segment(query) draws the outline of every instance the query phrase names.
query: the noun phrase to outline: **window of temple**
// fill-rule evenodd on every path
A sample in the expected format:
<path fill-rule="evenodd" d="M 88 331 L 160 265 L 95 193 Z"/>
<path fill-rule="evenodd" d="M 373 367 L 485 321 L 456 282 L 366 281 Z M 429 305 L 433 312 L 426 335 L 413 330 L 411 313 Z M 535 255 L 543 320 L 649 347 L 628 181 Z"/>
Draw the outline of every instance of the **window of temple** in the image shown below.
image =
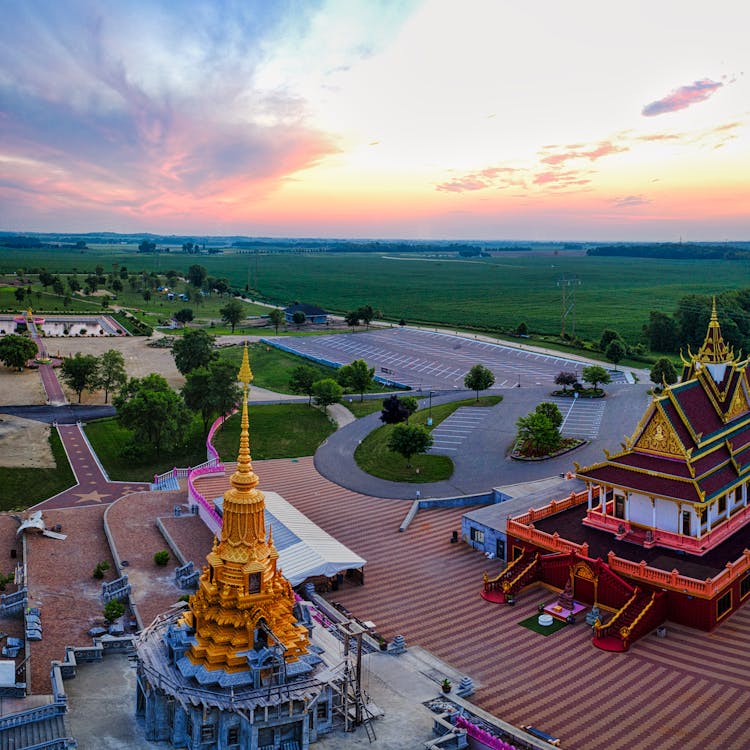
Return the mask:
<path fill-rule="evenodd" d="M 740 584 L 740 595 L 741 599 L 746 598 L 750 593 L 750 574 L 747 574 L 742 580 Z"/>
<path fill-rule="evenodd" d="M 732 599 L 731 590 L 717 600 L 717 620 L 731 611 L 732 605 Z"/>
<path fill-rule="evenodd" d="M 327 701 L 323 700 L 319 700 L 316 713 L 319 720 L 326 720 L 328 715 L 328 705 Z"/>
<path fill-rule="evenodd" d="M 471 541 L 479 543 L 484 543 L 484 531 L 473 527 L 471 527 L 470 531 L 470 535 Z"/>
<path fill-rule="evenodd" d="M 515 545 L 512 548 L 512 559 L 515 560 L 519 558 L 523 555 L 523 548 Z"/>
<path fill-rule="evenodd" d="M 722 495 L 718 501 L 718 514 L 722 514 L 726 512 L 727 504 L 727 499 L 726 495 Z"/>
<path fill-rule="evenodd" d="M 227 740 L 228 744 L 239 744 L 240 734 L 240 729 L 238 725 L 235 725 L 228 728 Z"/>
<path fill-rule="evenodd" d="M 252 594 L 255 593 L 260 593 L 261 587 L 261 578 L 260 573 L 253 573 L 249 575 L 248 588 L 248 592 Z"/>
<path fill-rule="evenodd" d="M 209 742 L 215 740 L 216 727 L 212 724 L 202 724 L 200 732 L 201 742 Z"/>

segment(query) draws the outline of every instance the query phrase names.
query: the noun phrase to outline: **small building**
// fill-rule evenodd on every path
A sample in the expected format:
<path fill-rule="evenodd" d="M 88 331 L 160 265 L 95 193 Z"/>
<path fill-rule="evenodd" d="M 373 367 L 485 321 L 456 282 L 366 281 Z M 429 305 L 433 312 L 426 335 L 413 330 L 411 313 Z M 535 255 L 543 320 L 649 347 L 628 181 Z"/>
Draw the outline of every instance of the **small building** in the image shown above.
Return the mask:
<path fill-rule="evenodd" d="M 299 303 L 289 306 L 284 309 L 285 320 L 287 324 L 294 323 L 294 314 L 301 311 L 305 316 L 305 322 L 316 324 L 326 324 L 328 320 L 328 316 L 325 310 L 316 306 L 303 303 Z"/>

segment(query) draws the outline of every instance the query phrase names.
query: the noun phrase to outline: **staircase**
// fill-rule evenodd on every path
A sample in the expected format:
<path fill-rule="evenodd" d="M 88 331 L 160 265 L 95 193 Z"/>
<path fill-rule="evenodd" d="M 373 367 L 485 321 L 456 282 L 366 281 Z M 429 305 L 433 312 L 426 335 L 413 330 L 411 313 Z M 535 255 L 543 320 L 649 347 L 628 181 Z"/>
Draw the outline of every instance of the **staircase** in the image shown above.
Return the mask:
<path fill-rule="evenodd" d="M 541 572 L 540 553 L 536 551 L 525 551 L 522 556 L 510 562 L 504 570 L 494 578 L 490 579 L 485 572 L 483 589 L 480 595 L 488 601 L 499 603 L 512 603 L 516 593 L 532 582 L 539 579 Z"/>
<path fill-rule="evenodd" d="M 598 620 L 594 623 L 595 634 L 592 641 L 595 646 L 605 651 L 618 652 L 627 651 L 632 643 L 658 626 L 666 619 L 666 600 L 664 592 L 644 592 L 636 586 L 632 595 L 621 609 L 617 611 L 606 625 L 601 625 Z"/>
<path fill-rule="evenodd" d="M 76 747 L 74 741 L 67 737 L 62 714 L 16 725 L 0 730 L 0 750 L 22 750 L 28 748 L 56 748 L 60 749 Z"/>

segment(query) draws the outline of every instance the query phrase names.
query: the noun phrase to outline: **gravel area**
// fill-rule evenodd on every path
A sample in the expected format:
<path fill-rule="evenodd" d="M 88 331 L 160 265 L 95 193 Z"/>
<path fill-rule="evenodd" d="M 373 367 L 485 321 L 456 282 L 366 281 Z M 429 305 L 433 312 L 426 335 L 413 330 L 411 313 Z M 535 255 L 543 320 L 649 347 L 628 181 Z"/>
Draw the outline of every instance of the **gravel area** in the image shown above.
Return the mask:
<path fill-rule="evenodd" d="M 132 598 L 138 609 L 143 625 L 148 625 L 159 614 L 165 611 L 185 592 L 177 587 L 173 573 L 178 564 L 173 554 L 165 567 L 155 565 L 154 553 L 169 547 L 156 525 L 156 517 L 173 516 L 174 505 L 183 505 L 187 510 L 184 491 L 167 492 L 140 492 L 131 494 L 115 502 L 107 509 L 106 520 L 120 560 L 129 563 L 123 570 L 127 574 L 132 587 Z"/>
<path fill-rule="evenodd" d="M 37 371 L 29 369 L 19 372 L 11 370 L 4 366 L 0 365 L 0 405 L 29 405 L 46 403 L 46 395 Z"/>
<path fill-rule="evenodd" d="M 75 508 L 46 510 L 43 517 L 48 528 L 60 523 L 67 538 L 63 541 L 49 538 L 32 531 L 26 532 L 29 604 L 41 608 L 43 640 L 31 643 L 31 690 L 35 693 L 50 693 L 49 666 L 52 659 L 63 659 L 65 646 L 91 644 L 93 639 L 86 633 L 91 627 L 104 625 L 101 596 L 101 581 L 95 580 L 92 575 L 96 564 L 105 560 L 111 563 L 104 580 L 111 580 L 117 577 L 103 531 L 102 521 L 105 508 L 100 505 Z"/>

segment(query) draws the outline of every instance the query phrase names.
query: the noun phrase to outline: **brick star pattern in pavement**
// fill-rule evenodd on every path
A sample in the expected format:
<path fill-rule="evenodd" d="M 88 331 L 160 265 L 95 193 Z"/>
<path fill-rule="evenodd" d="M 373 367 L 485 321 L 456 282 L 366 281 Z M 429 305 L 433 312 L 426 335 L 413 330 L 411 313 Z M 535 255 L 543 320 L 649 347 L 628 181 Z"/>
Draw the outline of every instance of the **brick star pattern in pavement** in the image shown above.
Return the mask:
<path fill-rule="evenodd" d="M 68 425 L 58 424 L 57 429 L 77 481 L 76 485 L 44 501 L 36 506 L 45 510 L 53 508 L 109 504 L 129 493 L 148 490 L 150 484 L 143 482 L 112 482 L 106 476 L 92 451 L 80 425 Z"/>

